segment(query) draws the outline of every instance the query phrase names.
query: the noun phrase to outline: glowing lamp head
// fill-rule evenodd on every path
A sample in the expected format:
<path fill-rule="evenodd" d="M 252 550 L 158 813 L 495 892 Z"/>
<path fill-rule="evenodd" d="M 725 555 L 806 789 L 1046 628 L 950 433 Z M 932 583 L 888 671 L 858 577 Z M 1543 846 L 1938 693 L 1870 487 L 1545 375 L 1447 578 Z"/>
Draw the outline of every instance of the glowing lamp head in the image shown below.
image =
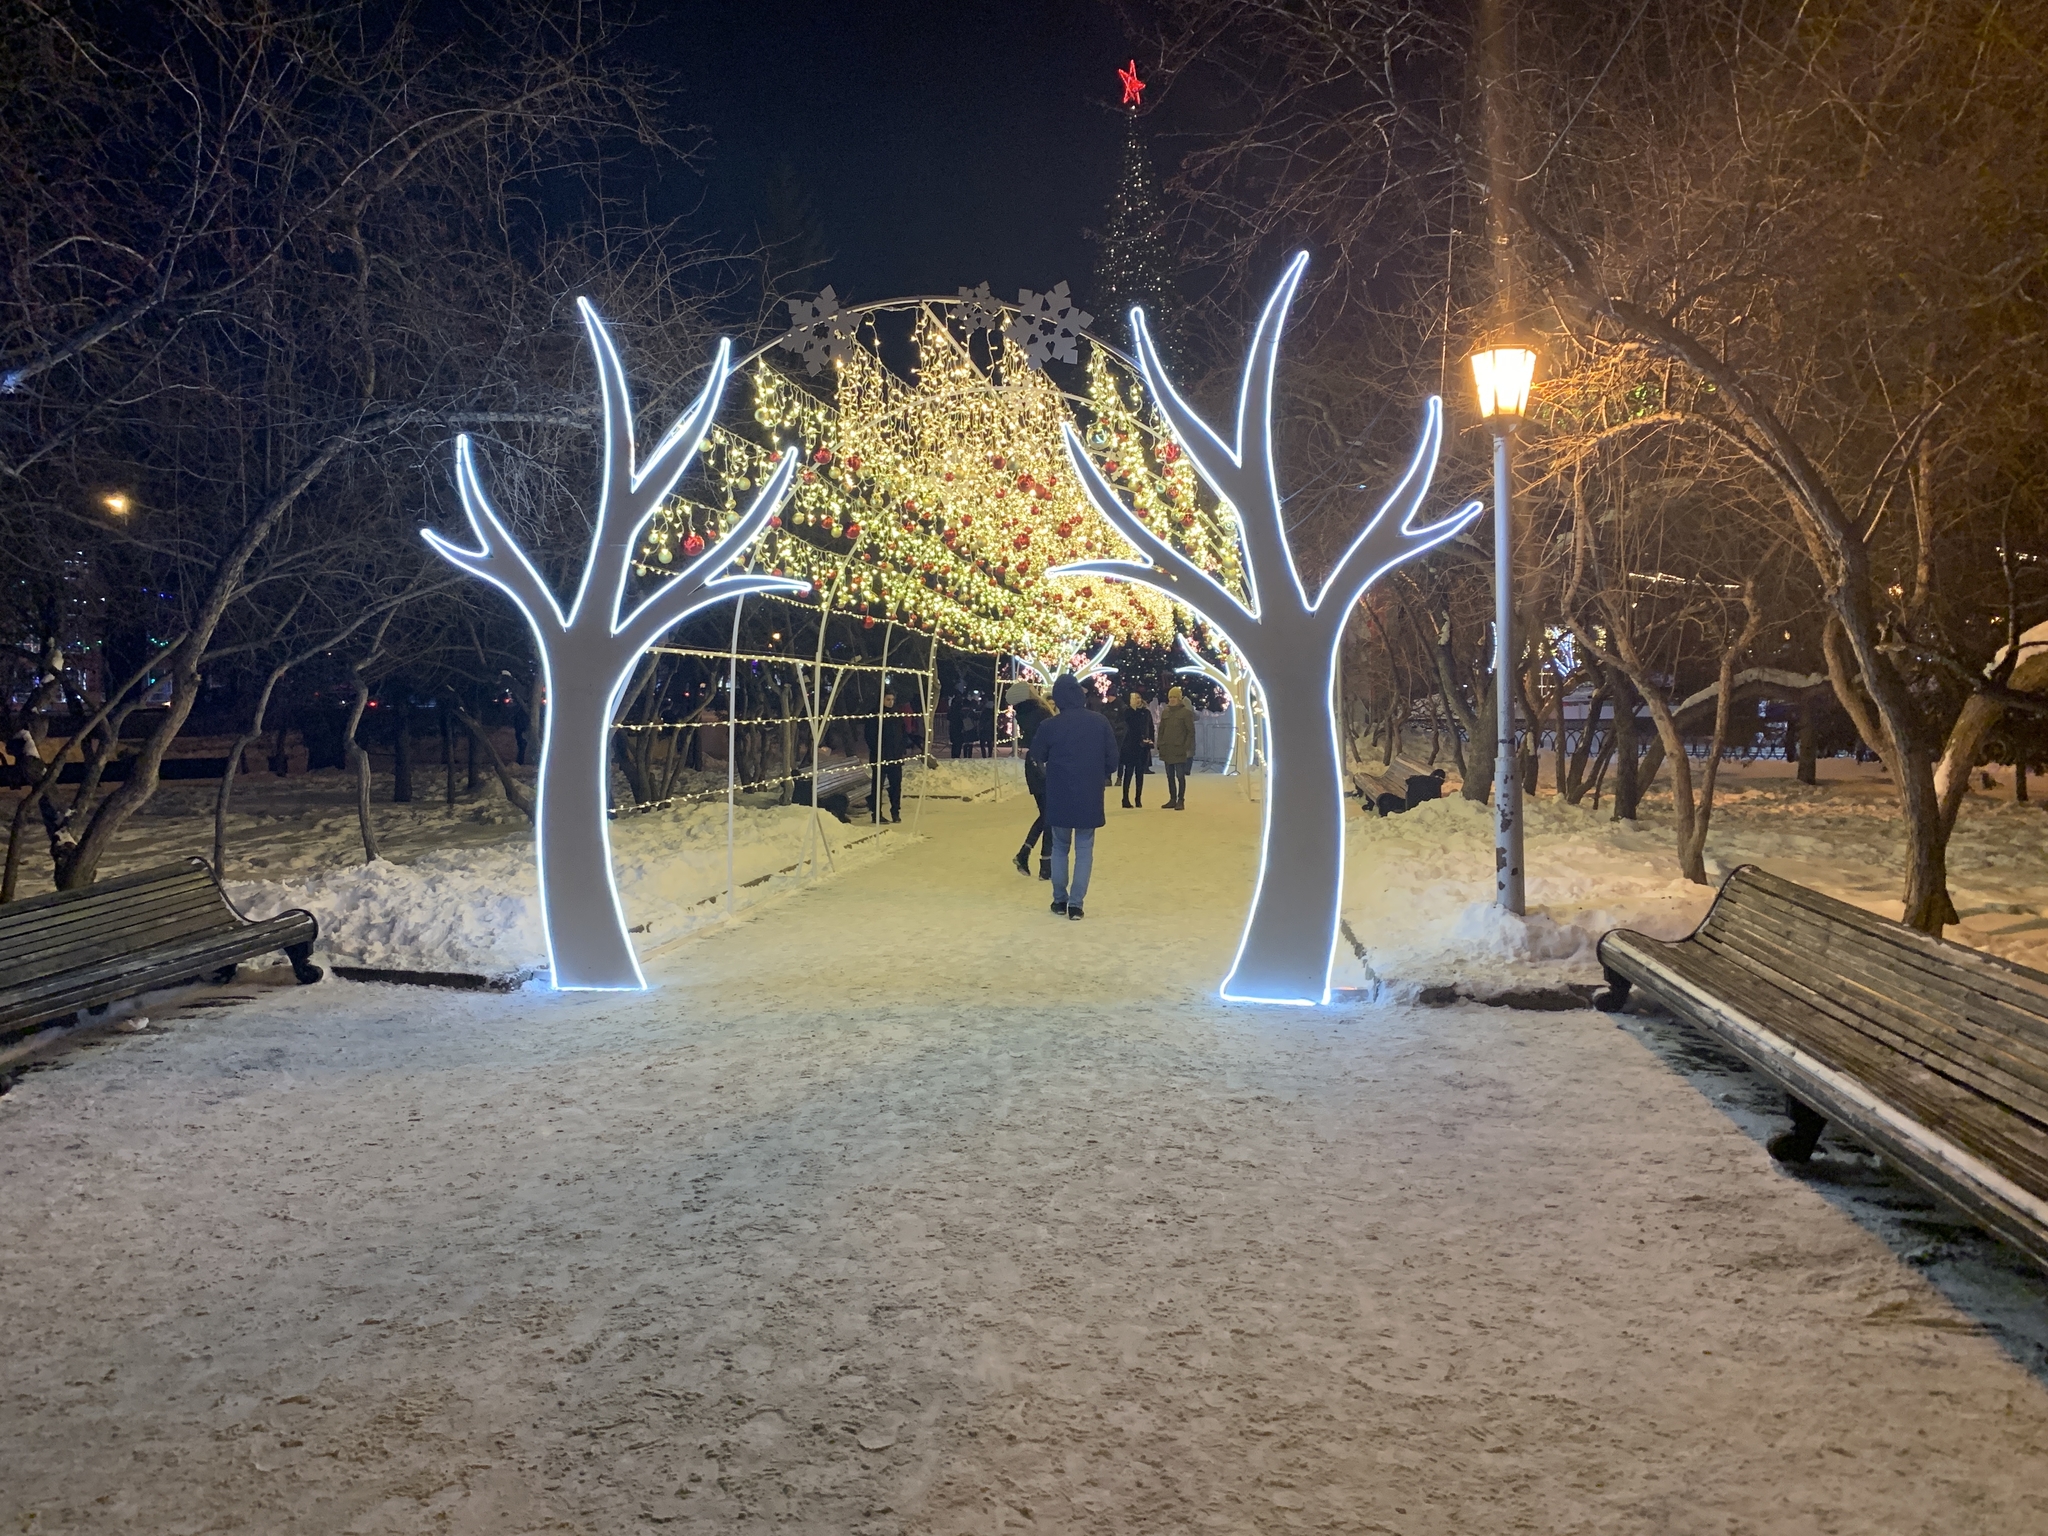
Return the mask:
<path fill-rule="evenodd" d="M 133 504 L 131 498 L 124 493 L 113 492 L 103 495 L 100 499 L 100 503 L 105 510 L 117 516 L 126 515 L 131 509 Z"/>
<path fill-rule="evenodd" d="M 1509 343 L 1494 346 L 1474 353 L 1470 358 L 1482 418 L 1496 428 L 1511 428 L 1525 418 L 1536 364 L 1536 353 L 1530 347 Z"/>

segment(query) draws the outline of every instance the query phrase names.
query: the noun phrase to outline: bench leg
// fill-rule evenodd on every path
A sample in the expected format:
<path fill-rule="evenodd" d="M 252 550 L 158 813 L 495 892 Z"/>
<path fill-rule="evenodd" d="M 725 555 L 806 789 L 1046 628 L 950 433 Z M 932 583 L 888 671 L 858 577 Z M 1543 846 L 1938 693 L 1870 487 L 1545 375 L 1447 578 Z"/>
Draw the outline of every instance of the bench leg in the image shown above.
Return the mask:
<path fill-rule="evenodd" d="M 1605 989 L 1595 994 L 1592 1001 L 1597 1010 L 1609 1013 L 1619 1012 L 1625 1007 L 1632 987 L 1630 978 L 1618 974 L 1611 969 L 1603 967 L 1603 975 L 1607 984 Z"/>
<path fill-rule="evenodd" d="M 1792 1121 L 1791 1129 L 1769 1139 L 1766 1145 L 1771 1156 L 1780 1162 L 1803 1163 L 1808 1162 L 1827 1124 L 1825 1117 L 1794 1097 L 1787 1094 L 1787 1111 Z"/>
<path fill-rule="evenodd" d="M 311 984 L 319 981 L 324 974 L 323 969 L 311 963 L 311 943 L 287 946 L 285 952 L 297 981 L 301 984 Z"/>
<path fill-rule="evenodd" d="M 239 965 L 232 963 L 223 966 L 212 973 L 211 981 L 217 984 L 231 983 L 239 973 Z"/>

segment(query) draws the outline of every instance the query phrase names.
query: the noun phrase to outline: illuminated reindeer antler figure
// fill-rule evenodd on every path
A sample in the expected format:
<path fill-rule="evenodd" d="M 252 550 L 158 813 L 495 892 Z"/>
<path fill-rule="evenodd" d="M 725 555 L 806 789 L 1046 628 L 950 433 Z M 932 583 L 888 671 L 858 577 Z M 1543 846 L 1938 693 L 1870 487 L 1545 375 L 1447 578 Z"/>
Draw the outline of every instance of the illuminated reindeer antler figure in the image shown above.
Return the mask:
<path fill-rule="evenodd" d="M 542 911 L 554 987 L 581 989 L 632 989 L 646 986 L 620 907 L 612 872 L 607 811 L 609 738 L 616 700 L 642 653 L 672 626 L 704 607 L 749 593 L 806 591 L 807 582 L 753 574 L 719 574 L 735 562 L 781 504 L 791 485 L 796 459 L 788 450 L 749 508 L 719 540 L 629 611 L 624 611 L 635 549 L 648 522 L 693 460 L 718 411 L 730 367 L 730 343 L 721 339 L 705 387 L 642 464 L 636 464 L 630 394 L 617 350 L 592 304 L 579 297 L 578 306 L 596 364 L 602 400 L 604 454 L 599 503 L 583 575 L 567 613 L 484 492 L 468 435 L 458 438 L 455 479 L 477 548 L 466 550 L 429 528 L 422 535 L 444 560 L 506 592 L 530 624 L 542 662 L 547 704 L 536 801 L 535 837 Z"/>
<path fill-rule="evenodd" d="M 1432 480 L 1442 433 L 1441 398 L 1429 397 L 1416 450 L 1403 476 L 1310 597 L 1294 564 L 1273 466 L 1271 422 L 1280 333 L 1308 260 L 1304 252 L 1292 260 L 1261 314 L 1242 373 L 1234 445 L 1224 442 L 1178 394 L 1167 374 L 1140 309 L 1130 312 L 1134 343 L 1147 391 L 1202 480 L 1236 511 L 1246 599 L 1242 601 L 1125 507 L 1071 425 L 1064 430 L 1068 455 L 1095 508 L 1136 548 L 1137 559 L 1080 561 L 1047 574 L 1088 575 L 1146 583 L 1192 609 L 1225 638 L 1250 671 L 1266 708 L 1268 762 L 1262 865 L 1247 924 L 1221 994 L 1230 999 L 1308 1005 L 1327 1001 L 1343 874 L 1343 784 L 1333 701 L 1337 647 L 1348 612 L 1380 574 L 1452 538 L 1483 510 L 1476 501 L 1425 527 L 1414 522 Z"/>

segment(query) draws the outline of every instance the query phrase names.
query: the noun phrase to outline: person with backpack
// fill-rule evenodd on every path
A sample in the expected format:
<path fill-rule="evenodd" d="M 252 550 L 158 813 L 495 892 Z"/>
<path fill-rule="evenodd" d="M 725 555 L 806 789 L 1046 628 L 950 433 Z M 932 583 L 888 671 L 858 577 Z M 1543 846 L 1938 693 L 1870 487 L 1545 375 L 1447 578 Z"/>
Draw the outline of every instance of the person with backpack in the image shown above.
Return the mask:
<path fill-rule="evenodd" d="M 1060 674 L 1053 686 L 1053 701 L 1058 713 L 1038 724 L 1029 758 L 1040 765 L 1045 775 L 1046 817 L 1052 848 L 1053 914 L 1080 921 L 1091 876 L 1095 830 L 1105 824 L 1104 795 L 1118 768 L 1119 754 L 1115 730 L 1108 720 L 1089 709 L 1081 684 L 1069 673 Z"/>

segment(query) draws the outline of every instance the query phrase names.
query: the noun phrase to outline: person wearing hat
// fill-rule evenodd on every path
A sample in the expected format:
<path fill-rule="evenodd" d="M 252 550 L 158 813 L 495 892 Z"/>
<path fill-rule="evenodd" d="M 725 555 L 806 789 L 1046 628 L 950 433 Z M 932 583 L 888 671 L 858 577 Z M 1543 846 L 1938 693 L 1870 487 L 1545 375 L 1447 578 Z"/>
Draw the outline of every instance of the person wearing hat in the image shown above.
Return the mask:
<path fill-rule="evenodd" d="M 1054 714 L 1052 708 L 1029 681 L 1020 680 L 1011 684 L 1004 694 L 1004 700 L 1014 711 L 1020 744 L 1026 756 L 1025 767 L 1026 786 L 1037 807 L 1037 815 L 1013 861 L 1018 872 L 1028 877 L 1031 873 L 1030 858 L 1034 845 L 1044 836 L 1038 869 L 1039 879 L 1051 880 L 1051 839 L 1045 823 L 1045 780 L 1043 767 L 1029 756 L 1031 746 L 1040 725 Z"/>
<path fill-rule="evenodd" d="M 1184 810 L 1187 777 L 1195 749 L 1195 718 L 1193 710 L 1185 701 L 1182 688 L 1170 687 L 1157 727 L 1156 747 L 1166 775 L 1169 796 L 1165 809 Z"/>

